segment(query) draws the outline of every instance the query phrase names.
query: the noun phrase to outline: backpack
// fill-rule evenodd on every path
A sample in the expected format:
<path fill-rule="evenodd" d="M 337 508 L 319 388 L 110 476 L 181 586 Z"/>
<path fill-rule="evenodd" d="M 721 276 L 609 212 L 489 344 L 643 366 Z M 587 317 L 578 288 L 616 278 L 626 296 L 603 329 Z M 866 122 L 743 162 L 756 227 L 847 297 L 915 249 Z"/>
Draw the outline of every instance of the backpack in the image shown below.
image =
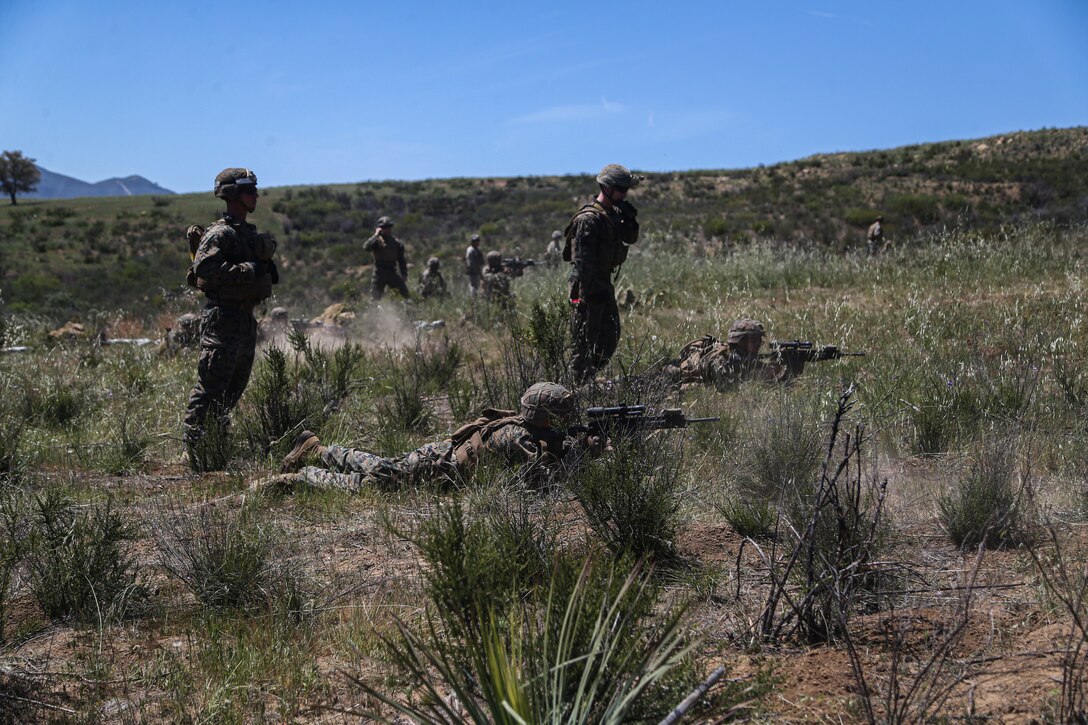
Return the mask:
<path fill-rule="evenodd" d="M 196 276 L 194 266 L 195 256 L 201 240 L 206 231 L 205 227 L 198 225 L 191 225 L 186 231 L 186 237 L 190 259 L 190 265 L 187 270 L 186 277 L 186 281 L 187 285 L 194 288 L 198 287 L 198 280 Z"/>
<path fill-rule="evenodd" d="M 565 262 L 571 262 L 573 255 L 572 243 L 574 235 L 574 224 L 580 218 L 586 215 L 598 215 L 604 218 L 613 233 L 618 233 L 615 221 L 602 206 L 599 202 L 595 201 L 583 206 L 571 219 L 564 231 L 565 243 L 562 253 L 562 257 Z M 627 244 L 621 241 L 618 252 L 620 259 L 611 261 L 612 268 L 616 268 L 626 260 L 627 252 Z"/>
<path fill-rule="evenodd" d="M 488 439 L 497 431 L 509 425 L 525 425 L 524 419 L 513 411 L 486 408 L 478 419 L 459 428 L 451 437 L 452 445 L 447 455 L 463 475 L 470 475 L 476 465 Z"/>

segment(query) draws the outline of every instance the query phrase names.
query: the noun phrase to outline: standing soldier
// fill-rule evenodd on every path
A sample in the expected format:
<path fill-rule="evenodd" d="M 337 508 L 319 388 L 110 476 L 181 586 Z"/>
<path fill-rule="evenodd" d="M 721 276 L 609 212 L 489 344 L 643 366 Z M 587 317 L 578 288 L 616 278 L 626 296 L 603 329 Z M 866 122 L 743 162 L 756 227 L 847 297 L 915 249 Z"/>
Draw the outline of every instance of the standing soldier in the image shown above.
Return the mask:
<path fill-rule="evenodd" d="M 387 286 L 393 287 L 405 298 L 409 298 L 409 292 L 405 281 L 407 277 L 407 268 L 404 245 L 392 235 L 393 221 L 389 217 L 383 216 L 378 219 L 376 233 L 364 243 L 364 250 L 373 254 L 374 262 L 371 293 L 373 300 L 381 299 Z M 399 266 L 399 276 L 396 270 Z"/>
<path fill-rule="evenodd" d="M 495 303 L 505 308 L 512 307 L 511 281 L 510 276 L 503 266 L 503 258 L 499 251 L 492 250 L 487 253 L 486 258 L 487 267 L 482 273 L 482 281 L 484 296 L 487 301 Z"/>
<path fill-rule="evenodd" d="M 616 349 L 620 335 L 620 320 L 612 277 L 626 259 L 628 246 L 637 242 L 639 230 L 636 208 L 625 200 L 628 191 L 642 180 L 620 164 L 609 164 L 603 168 L 597 177 L 599 192 L 595 199 L 576 213 L 566 227 L 565 236 L 570 248 L 563 251 L 564 260 L 572 262 L 570 297 L 572 308 L 572 367 L 576 382 L 584 382 L 607 363 Z"/>
<path fill-rule="evenodd" d="M 245 220 L 255 210 L 258 198 L 257 178 L 249 169 L 229 167 L 216 176 L 214 194 L 226 202 L 226 213 L 206 230 L 199 242 L 191 270 L 197 285 L 207 298 L 200 325 L 200 351 L 197 382 L 191 393 L 185 418 L 185 436 L 192 467 L 199 471 L 223 462 L 209 460 L 201 443 L 205 438 L 209 413 L 224 432 L 229 422 L 228 417 L 247 385 L 254 359 L 257 336 L 257 323 L 253 315 L 254 306 L 272 295 L 272 286 L 279 279 L 273 258 L 276 243 L 270 235 L 257 233 L 256 227 Z"/>
<path fill-rule="evenodd" d="M 440 270 L 440 260 L 436 257 L 432 256 L 427 261 L 427 265 L 425 270 L 421 275 L 419 281 L 419 293 L 422 298 L 441 297 L 445 297 L 447 294 L 446 284 Z"/>
<path fill-rule="evenodd" d="M 563 237 L 562 231 L 557 230 L 552 232 L 551 239 L 547 245 L 544 255 L 544 261 L 549 266 L 556 265 L 561 258 L 562 248 L 560 241 Z"/>
<path fill-rule="evenodd" d="M 469 281 L 469 290 L 470 296 L 475 297 L 479 292 L 483 269 L 485 262 L 483 254 L 479 249 L 480 241 L 480 237 L 477 233 L 471 236 L 470 244 L 465 253 L 465 263 L 466 271 Z"/>
<path fill-rule="evenodd" d="M 877 216 L 875 221 L 868 227 L 867 236 L 868 251 L 869 255 L 874 255 L 879 249 L 883 243 L 884 239 L 883 226 L 884 216 Z"/>

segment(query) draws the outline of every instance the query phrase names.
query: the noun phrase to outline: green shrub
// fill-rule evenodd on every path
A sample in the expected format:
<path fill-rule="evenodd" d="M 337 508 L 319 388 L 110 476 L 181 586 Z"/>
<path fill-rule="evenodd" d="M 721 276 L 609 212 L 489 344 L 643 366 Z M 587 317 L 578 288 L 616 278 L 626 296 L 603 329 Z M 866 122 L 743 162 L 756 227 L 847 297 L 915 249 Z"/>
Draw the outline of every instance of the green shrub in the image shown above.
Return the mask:
<path fill-rule="evenodd" d="M 814 493 L 824 452 L 819 410 L 815 401 L 799 399 L 783 393 L 769 404 L 757 419 L 750 434 L 753 438 L 740 448 L 744 452 L 737 464 L 737 473 L 734 486 L 742 502 L 749 504 L 768 503 L 774 506 L 785 505 L 787 512 L 794 511 L 797 503 L 808 499 Z"/>
<path fill-rule="evenodd" d="M 630 554 L 640 559 L 666 563 L 677 559 L 676 536 L 679 523 L 679 494 L 682 457 L 660 441 L 612 441 L 614 449 L 588 464 L 572 481 L 572 486 L 585 512 L 589 524 L 610 550 L 617 554 Z"/>
<path fill-rule="evenodd" d="M 672 606 L 660 619 L 654 615 L 662 592 L 647 572 L 631 567 L 629 561 L 580 563 L 568 558 L 557 559 L 549 584 L 539 590 L 506 619 L 488 610 L 475 636 L 464 640 L 451 635 L 447 611 L 440 605 L 430 612 L 424 635 L 417 635 L 402 624 L 398 637 L 384 640 L 386 653 L 397 669 L 423 690 L 424 697 L 409 699 L 389 696 L 376 687 L 356 678 L 359 688 L 417 723 L 477 723 L 656 722 L 668 714 L 700 680 L 689 657 L 691 646 L 683 626 L 684 608 Z M 706 719 L 738 702 L 740 691 L 731 688 L 698 704 L 692 713 Z M 454 694 L 459 706 L 451 706 L 449 694 Z M 763 692 L 750 692 L 751 699 L 757 699 Z"/>
<path fill-rule="evenodd" d="M 275 608 L 297 613 L 306 607 L 307 597 L 299 585 L 300 580 L 284 561 L 274 555 L 281 538 L 271 522 L 261 517 L 254 505 L 249 504 L 236 511 L 225 511 L 219 508 L 201 507 L 195 511 L 175 511 L 156 526 L 155 538 L 165 570 L 187 586 L 201 604 L 210 609 L 225 610 L 264 610 Z"/>
<path fill-rule="evenodd" d="M 938 500 L 940 521 L 953 542 L 959 547 L 974 547 L 981 544 L 987 548 L 994 548 L 1017 542 L 1025 533 L 1022 519 L 1021 494 L 1014 482 L 1016 470 L 1017 449 L 1016 440 L 995 436 L 984 442 L 978 449 L 964 474 L 960 476 L 952 490 L 942 495 Z"/>
<path fill-rule="evenodd" d="M 24 418 L 35 425 L 56 429 L 70 427 L 93 408 L 94 402 L 86 383 L 78 378 L 59 377 L 47 374 L 32 382 L 28 381 L 24 392 L 22 413 Z"/>
<path fill-rule="evenodd" d="M 138 581 L 135 561 L 125 550 L 125 544 L 137 538 L 137 531 L 114 506 L 111 498 L 102 503 L 78 507 L 54 489 L 47 489 L 33 501 L 31 539 L 33 543 L 28 559 L 31 590 L 42 611 L 52 619 L 72 618 L 84 622 L 98 622 L 122 619 L 129 611 L 130 606 L 142 599 L 147 592 Z"/>
<path fill-rule="evenodd" d="M 773 535 L 777 517 L 777 511 L 769 502 L 761 500 L 754 500 L 748 501 L 741 500 L 737 501 L 726 501 L 718 506 L 719 511 L 738 535 L 751 538 L 764 538 Z"/>

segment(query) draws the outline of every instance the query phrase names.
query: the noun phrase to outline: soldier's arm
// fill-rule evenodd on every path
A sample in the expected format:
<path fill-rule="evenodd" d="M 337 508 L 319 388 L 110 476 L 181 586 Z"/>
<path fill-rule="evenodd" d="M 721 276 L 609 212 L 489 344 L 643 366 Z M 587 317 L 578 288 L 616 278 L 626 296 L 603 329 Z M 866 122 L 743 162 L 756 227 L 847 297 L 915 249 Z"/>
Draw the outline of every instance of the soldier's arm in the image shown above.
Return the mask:
<path fill-rule="evenodd" d="M 369 252 L 373 252 L 378 242 L 378 235 L 374 235 L 365 242 L 363 246 L 364 251 Z"/>
<path fill-rule="evenodd" d="M 606 286 L 599 276 L 600 266 L 605 263 L 600 257 L 599 235 L 600 225 L 606 223 L 595 215 L 587 214 L 576 221 L 573 240 L 574 254 L 573 260 L 582 295 L 587 298 L 607 294 Z"/>
<path fill-rule="evenodd" d="M 405 252 L 405 248 L 404 244 L 398 242 L 398 264 L 402 278 L 407 280 L 408 273 Z"/>
<path fill-rule="evenodd" d="M 256 279 L 256 271 L 254 262 L 231 263 L 229 251 L 239 242 L 232 229 L 229 233 L 226 229 L 213 227 L 202 238 L 195 257 L 194 270 L 197 277 L 206 280 L 214 285 L 246 284 L 253 283 Z"/>

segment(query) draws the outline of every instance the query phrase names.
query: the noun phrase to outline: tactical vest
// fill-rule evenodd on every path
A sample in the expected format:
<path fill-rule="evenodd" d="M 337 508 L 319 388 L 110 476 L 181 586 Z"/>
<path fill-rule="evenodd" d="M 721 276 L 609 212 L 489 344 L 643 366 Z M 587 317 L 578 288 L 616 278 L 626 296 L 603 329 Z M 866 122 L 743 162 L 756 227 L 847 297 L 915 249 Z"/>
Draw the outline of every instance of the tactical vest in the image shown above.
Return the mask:
<path fill-rule="evenodd" d="M 727 344 L 723 343 L 710 335 L 688 342 L 681 350 L 678 357 L 682 382 L 692 382 L 709 381 L 711 366 L 714 360 L 730 357 L 731 353 Z"/>
<path fill-rule="evenodd" d="M 524 418 L 512 411 L 487 408 L 483 411 L 478 419 L 459 428 L 451 438 L 452 446 L 444 458 L 455 467 L 456 471 L 464 477 L 470 477 L 478 464 L 482 454 L 487 450 L 490 439 L 500 430 L 511 425 L 522 427 L 529 431 L 536 429 L 540 436 L 534 440 L 547 453 L 559 458 L 563 455 L 562 446 L 566 436 L 562 432 L 536 428 L 529 425 Z"/>
<path fill-rule="evenodd" d="M 271 259 L 274 252 L 275 244 L 268 235 L 255 235 L 252 240 L 243 238 L 235 228 L 224 218 L 220 218 L 204 231 L 199 225 L 190 226 L 186 234 L 189 245 L 192 262 L 186 275 L 187 283 L 203 291 L 208 298 L 217 301 L 254 305 L 272 296 L 272 285 L 279 277 L 270 271 L 256 276 L 253 282 L 248 284 L 218 285 L 196 275 L 196 257 L 200 243 L 206 235 L 214 231 L 220 231 L 235 239 L 235 249 L 241 253 L 228 260 L 231 264 L 255 263 L 264 258 Z M 267 245 L 258 250 L 257 245 Z M 198 230 L 200 235 L 196 237 Z"/>
<path fill-rule="evenodd" d="M 602 217 L 606 222 L 606 238 L 601 241 L 610 246 L 611 255 L 608 261 L 610 270 L 615 270 L 626 261 L 628 251 L 627 246 L 635 240 L 625 242 L 617 213 L 609 213 L 598 200 L 594 199 L 591 203 L 584 205 L 571 219 L 564 231 L 565 243 L 562 253 L 563 261 L 573 262 L 575 223 L 579 220 L 590 215 Z"/>
<path fill-rule="evenodd" d="M 375 265 L 379 267 L 392 267 L 397 264 L 399 257 L 399 242 L 393 238 L 387 239 L 378 235 L 378 242 L 372 249 Z"/>

